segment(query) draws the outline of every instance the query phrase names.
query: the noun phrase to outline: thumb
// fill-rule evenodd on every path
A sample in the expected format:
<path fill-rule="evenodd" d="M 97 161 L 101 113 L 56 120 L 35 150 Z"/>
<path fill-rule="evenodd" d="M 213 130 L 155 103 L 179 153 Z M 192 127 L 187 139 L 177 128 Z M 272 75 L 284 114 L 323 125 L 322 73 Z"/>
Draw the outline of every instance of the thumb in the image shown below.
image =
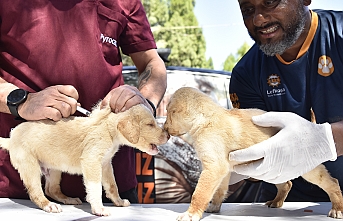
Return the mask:
<path fill-rule="evenodd" d="M 278 112 L 268 112 L 261 115 L 253 116 L 252 119 L 253 123 L 259 126 L 266 127 L 279 127 L 283 128 L 285 124 L 284 119 L 286 118 L 282 117 L 282 113 Z"/>
<path fill-rule="evenodd" d="M 250 177 L 254 177 L 259 176 L 265 173 L 265 172 L 263 169 L 262 171 L 260 170 L 259 169 L 263 162 L 262 158 L 261 160 L 254 161 L 246 164 L 239 164 L 234 166 L 233 168 L 234 172 L 238 173 L 239 174 L 243 174 L 246 176 Z"/>
<path fill-rule="evenodd" d="M 100 105 L 100 109 L 102 109 L 108 106 L 110 102 L 110 98 L 112 98 L 108 95 L 107 95 L 101 100 Z"/>
<path fill-rule="evenodd" d="M 267 140 L 265 140 L 260 143 L 256 144 L 245 149 L 238 150 L 234 151 L 229 154 L 229 160 L 233 161 L 244 162 L 248 161 L 257 160 L 265 157 L 265 149 L 268 145 Z"/>

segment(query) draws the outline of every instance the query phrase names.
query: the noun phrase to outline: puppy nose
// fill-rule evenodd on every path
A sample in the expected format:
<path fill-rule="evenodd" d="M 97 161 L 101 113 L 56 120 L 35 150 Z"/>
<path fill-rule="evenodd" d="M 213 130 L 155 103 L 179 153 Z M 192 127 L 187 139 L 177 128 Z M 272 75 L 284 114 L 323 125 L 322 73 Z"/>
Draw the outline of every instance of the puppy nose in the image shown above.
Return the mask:
<path fill-rule="evenodd" d="M 170 137 L 169 133 L 167 133 L 167 134 L 167 138 L 169 141 Z"/>

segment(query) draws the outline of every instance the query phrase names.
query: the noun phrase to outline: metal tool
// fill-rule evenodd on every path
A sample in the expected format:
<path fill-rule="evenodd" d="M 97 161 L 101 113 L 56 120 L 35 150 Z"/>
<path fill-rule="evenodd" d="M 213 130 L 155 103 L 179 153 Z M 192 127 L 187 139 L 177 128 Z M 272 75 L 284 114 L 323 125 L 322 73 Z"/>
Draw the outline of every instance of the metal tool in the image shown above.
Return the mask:
<path fill-rule="evenodd" d="M 83 114 L 87 116 L 90 116 L 91 112 L 86 109 L 82 108 L 81 106 L 77 106 L 77 111 L 78 111 Z"/>

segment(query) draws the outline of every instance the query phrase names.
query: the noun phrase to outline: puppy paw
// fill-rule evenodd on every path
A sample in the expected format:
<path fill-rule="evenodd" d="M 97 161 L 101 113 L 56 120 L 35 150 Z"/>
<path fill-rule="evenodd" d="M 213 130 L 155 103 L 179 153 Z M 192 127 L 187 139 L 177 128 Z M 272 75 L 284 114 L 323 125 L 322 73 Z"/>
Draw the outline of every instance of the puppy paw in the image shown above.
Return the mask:
<path fill-rule="evenodd" d="M 264 204 L 271 208 L 278 208 L 282 207 L 283 203 L 283 201 L 276 201 L 270 200 L 272 201 L 268 201 Z"/>
<path fill-rule="evenodd" d="M 51 213 L 58 213 L 62 212 L 62 208 L 61 205 L 51 202 L 49 202 L 49 204 L 42 209 L 45 211 Z"/>
<path fill-rule="evenodd" d="M 181 214 L 177 217 L 177 221 L 199 221 L 201 217 L 196 214 L 193 214 L 193 215 L 188 212 L 184 212 L 186 213 Z"/>
<path fill-rule="evenodd" d="M 126 199 L 119 199 L 121 198 L 118 199 L 113 201 L 114 205 L 120 207 L 125 207 L 130 206 L 130 202 Z"/>
<path fill-rule="evenodd" d="M 343 219 L 342 211 L 334 210 L 336 209 L 331 209 L 328 214 L 328 217 L 340 219 Z"/>
<path fill-rule="evenodd" d="M 100 207 L 96 208 L 92 208 L 92 212 L 94 215 L 101 216 L 109 216 L 110 214 L 110 209 L 108 208 L 103 207 Z"/>
<path fill-rule="evenodd" d="M 78 198 L 72 198 L 68 197 L 67 199 L 63 200 L 63 203 L 67 205 L 78 205 L 82 204 L 82 201 Z"/>
<path fill-rule="evenodd" d="M 216 213 L 220 211 L 221 205 L 222 204 L 217 205 L 210 203 L 207 209 L 206 208 L 206 212 L 211 213 Z"/>

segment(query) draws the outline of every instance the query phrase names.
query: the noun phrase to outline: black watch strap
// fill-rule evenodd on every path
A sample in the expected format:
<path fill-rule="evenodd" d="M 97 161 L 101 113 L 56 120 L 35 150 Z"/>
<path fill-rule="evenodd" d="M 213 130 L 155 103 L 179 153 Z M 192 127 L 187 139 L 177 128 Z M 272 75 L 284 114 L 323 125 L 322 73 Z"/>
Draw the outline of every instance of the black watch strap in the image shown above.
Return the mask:
<path fill-rule="evenodd" d="M 12 115 L 16 117 L 20 117 L 20 116 L 18 112 L 18 106 L 14 105 L 9 105 L 8 103 L 8 107 Z"/>

